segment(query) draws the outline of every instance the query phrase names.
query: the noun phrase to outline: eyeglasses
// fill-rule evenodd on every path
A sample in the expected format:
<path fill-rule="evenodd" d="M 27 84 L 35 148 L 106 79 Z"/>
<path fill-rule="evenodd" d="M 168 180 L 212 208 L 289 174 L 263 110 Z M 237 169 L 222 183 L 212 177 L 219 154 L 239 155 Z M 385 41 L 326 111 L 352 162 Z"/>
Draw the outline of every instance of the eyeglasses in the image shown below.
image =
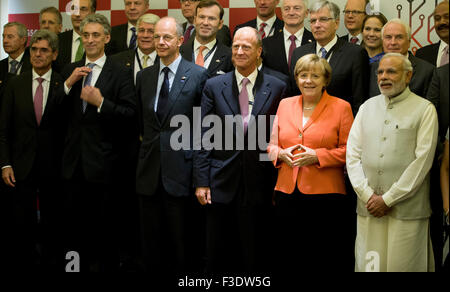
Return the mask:
<path fill-rule="evenodd" d="M 358 15 L 365 14 L 365 11 L 351 10 L 345 10 L 342 12 L 346 15 L 350 15 L 350 14 L 354 15 Z"/>
<path fill-rule="evenodd" d="M 329 21 L 335 19 L 331 17 L 322 17 L 318 19 L 310 19 L 309 21 L 311 25 L 317 24 L 315 23 L 318 22 L 322 24 L 323 24 Z"/>

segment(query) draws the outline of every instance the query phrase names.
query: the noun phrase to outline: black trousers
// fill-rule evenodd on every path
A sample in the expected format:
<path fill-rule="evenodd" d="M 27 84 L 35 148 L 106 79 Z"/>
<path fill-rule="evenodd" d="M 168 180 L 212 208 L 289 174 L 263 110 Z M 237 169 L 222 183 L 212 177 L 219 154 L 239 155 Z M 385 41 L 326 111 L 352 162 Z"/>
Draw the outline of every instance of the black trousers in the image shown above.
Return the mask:
<path fill-rule="evenodd" d="M 199 272 L 202 270 L 203 262 L 202 258 L 204 250 L 204 243 L 202 235 L 204 236 L 204 214 L 199 203 L 196 200 L 194 195 L 187 197 L 176 197 L 166 192 L 161 181 L 154 196 L 148 196 L 140 195 L 139 200 L 141 223 L 142 258 L 144 270 L 154 275 L 159 275 L 163 274 L 173 276 L 181 273 L 192 272 Z"/>
<path fill-rule="evenodd" d="M 276 267 L 277 271 L 285 271 L 289 273 L 324 271 L 352 272 L 354 264 L 354 235 L 353 230 L 355 223 L 355 211 L 348 195 L 334 194 L 304 195 L 296 188 L 293 194 L 287 194 L 280 192 L 276 192 L 277 239 L 276 250 L 278 259 Z"/>

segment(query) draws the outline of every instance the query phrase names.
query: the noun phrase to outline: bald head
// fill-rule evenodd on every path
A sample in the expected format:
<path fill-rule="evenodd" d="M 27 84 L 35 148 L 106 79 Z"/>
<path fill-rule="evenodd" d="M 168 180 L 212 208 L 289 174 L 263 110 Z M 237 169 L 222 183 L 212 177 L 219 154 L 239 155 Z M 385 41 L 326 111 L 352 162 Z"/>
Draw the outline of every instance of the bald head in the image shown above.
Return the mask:
<path fill-rule="evenodd" d="M 258 62 L 261 56 L 262 50 L 262 43 L 261 38 L 257 30 L 251 27 L 243 27 L 236 32 L 233 40 L 232 51 L 232 60 L 234 65 L 240 74 L 246 77 L 256 70 Z"/>

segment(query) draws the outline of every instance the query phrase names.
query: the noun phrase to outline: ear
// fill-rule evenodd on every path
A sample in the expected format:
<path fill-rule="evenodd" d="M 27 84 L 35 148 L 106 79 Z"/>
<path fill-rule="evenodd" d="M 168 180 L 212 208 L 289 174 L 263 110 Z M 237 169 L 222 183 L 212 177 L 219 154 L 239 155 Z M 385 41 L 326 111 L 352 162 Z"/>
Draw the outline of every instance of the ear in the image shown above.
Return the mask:
<path fill-rule="evenodd" d="M 409 84 L 412 78 L 413 72 L 411 71 L 407 72 L 406 73 L 406 83 Z"/>
<path fill-rule="evenodd" d="M 53 53 L 52 60 L 55 61 L 56 61 L 58 55 L 58 51 L 54 51 Z"/>
<path fill-rule="evenodd" d="M 223 19 L 221 20 L 220 20 L 218 29 L 220 29 L 218 30 L 222 29 L 223 25 L 223 21 L 224 23 Z"/>
<path fill-rule="evenodd" d="M 109 43 L 111 39 L 111 38 L 110 34 L 106 35 L 105 36 L 105 44 Z"/>

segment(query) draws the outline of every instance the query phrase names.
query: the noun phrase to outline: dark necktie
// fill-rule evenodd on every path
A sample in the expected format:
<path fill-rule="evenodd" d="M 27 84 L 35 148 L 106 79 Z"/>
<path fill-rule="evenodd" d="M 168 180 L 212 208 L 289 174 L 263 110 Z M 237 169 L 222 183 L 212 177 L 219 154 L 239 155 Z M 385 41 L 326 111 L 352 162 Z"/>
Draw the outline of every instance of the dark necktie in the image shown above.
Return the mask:
<path fill-rule="evenodd" d="M 183 44 L 187 43 L 187 42 L 189 39 L 191 35 L 191 31 L 195 28 L 193 27 L 195 26 L 191 25 L 186 29 L 184 36 L 184 39 Z"/>
<path fill-rule="evenodd" d="M 293 53 L 296 48 L 296 39 L 297 39 L 295 35 L 291 35 L 289 38 L 291 42 L 289 49 L 288 64 L 289 69 L 290 69 L 292 57 Z"/>
<path fill-rule="evenodd" d="M 91 70 L 87 76 L 86 76 L 83 87 L 90 86 L 91 84 L 92 77 L 93 73 L 93 71 Z M 82 113 L 85 113 L 87 107 L 87 103 L 84 99 L 82 102 Z M 95 63 L 90 63 L 86 65 L 91 69 L 95 66 Z"/>
<path fill-rule="evenodd" d="M 321 54 L 321 58 L 327 59 L 326 58 L 327 52 L 325 48 L 322 47 L 320 50 Z"/>
<path fill-rule="evenodd" d="M 158 101 L 157 111 L 157 115 L 160 122 L 162 122 L 163 118 L 164 118 L 169 96 L 169 74 L 170 68 L 166 67 L 161 70 L 164 74 L 164 80 L 160 90 Z"/>
<path fill-rule="evenodd" d="M 13 60 L 9 63 L 11 64 L 10 71 L 10 73 L 15 74 L 17 74 L 18 68 L 18 66 L 19 62 L 15 60 Z"/>
<path fill-rule="evenodd" d="M 136 47 L 136 38 L 137 40 L 136 32 L 136 28 L 134 27 L 131 28 L 132 34 L 129 45 L 129 49 L 135 49 Z"/>
<path fill-rule="evenodd" d="M 239 95 L 239 101 L 242 119 L 243 119 L 244 133 L 248 132 L 247 131 L 248 122 L 249 106 L 249 99 L 248 94 L 247 87 L 246 87 L 250 80 L 248 78 L 244 78 L 242 81 L 242 87 L 241 91 Z"/>
<path fill-rule="evenodd" d="M 40 125 L 41 119 L 42 119 L 43 109 L 43 88 L 42 83 L 44 80 L 44 79 L 39 77 L 37 80 L 39 83 L 39 84 L 36 90 L 34 98 L 34 107 L 37 124 Z"/>
<path fill-rule="evenodd" d="M 351 37 L 350 42 L 354 44 L 358 44 L 356 43 L 360 40 L 356 37 Z"/>

